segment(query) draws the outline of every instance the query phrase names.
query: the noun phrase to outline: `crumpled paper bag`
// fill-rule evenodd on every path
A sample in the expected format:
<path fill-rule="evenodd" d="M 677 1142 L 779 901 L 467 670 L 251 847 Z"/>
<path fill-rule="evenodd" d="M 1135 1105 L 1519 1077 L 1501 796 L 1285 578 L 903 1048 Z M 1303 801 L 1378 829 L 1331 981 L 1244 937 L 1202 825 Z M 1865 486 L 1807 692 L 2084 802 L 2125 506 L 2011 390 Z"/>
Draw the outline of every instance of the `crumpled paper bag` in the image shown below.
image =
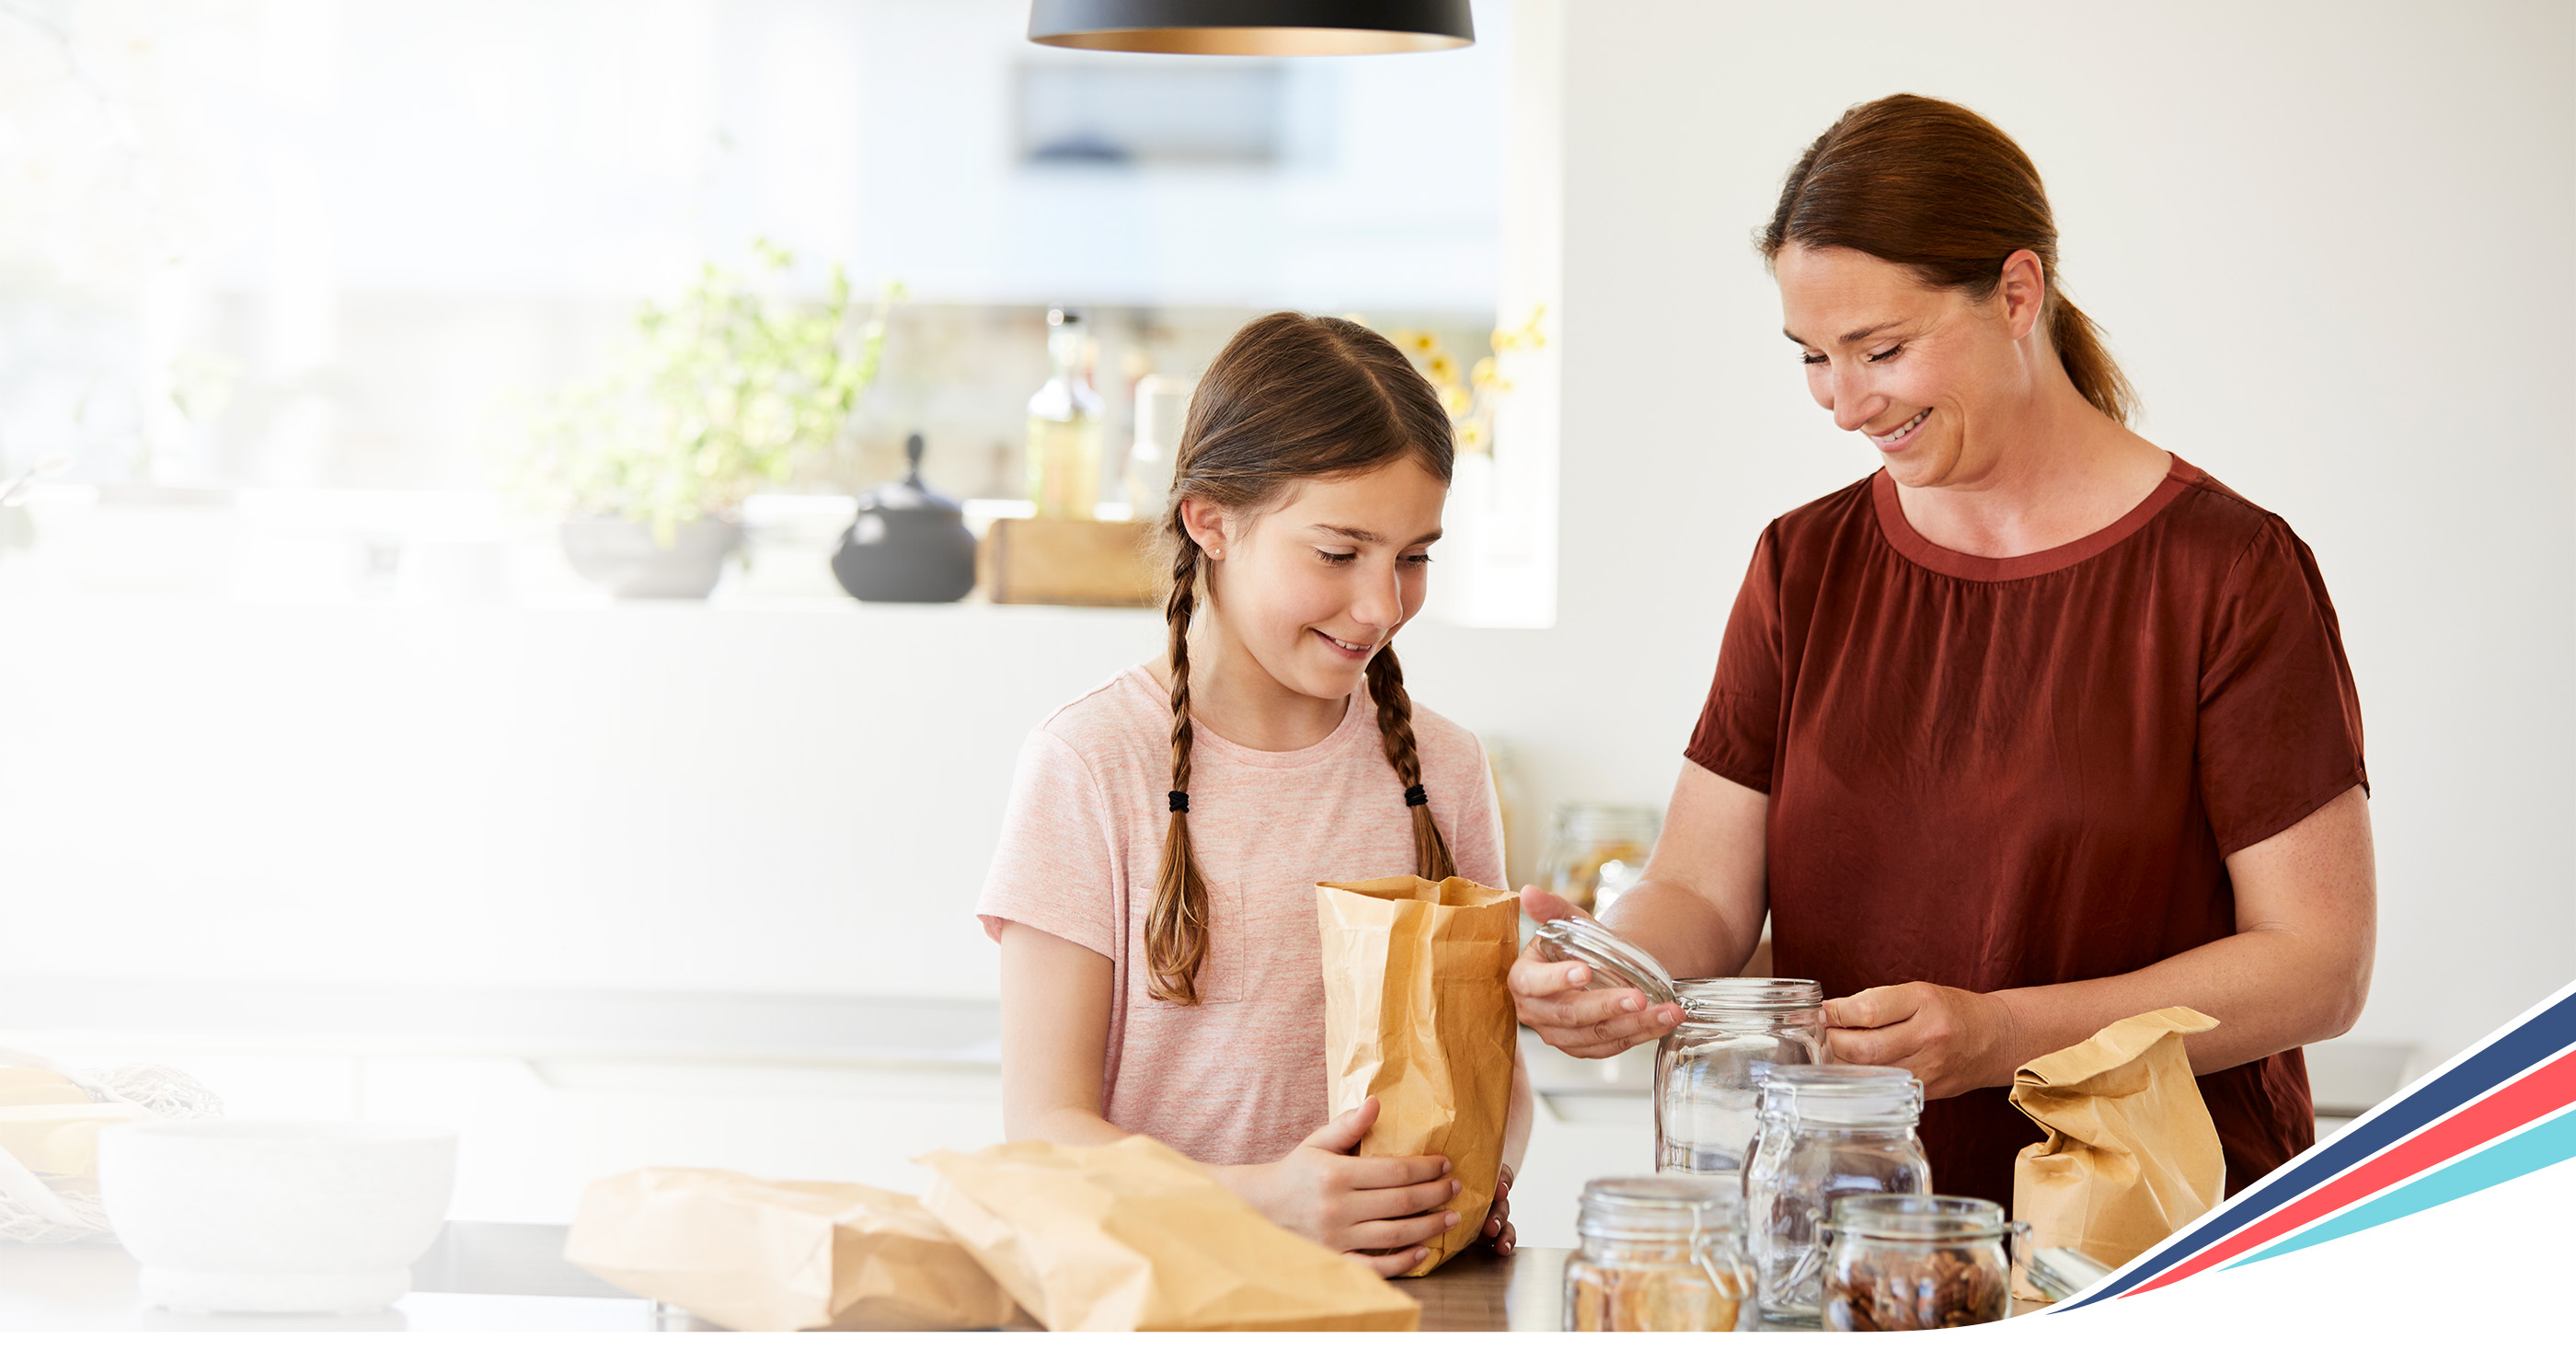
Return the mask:
<path fill-rule="evenodd" d="M 923 1203 L 1014 1298 L 1050 1330 L 1411 1330 L 1418 1327 L 1420 1306 L 1363 1264 L 1276 1225 L 1189 1159 L 1145 1136 L 1132 1136 L 1103 1146 L 1010 1143 L 971 1154 L 943 1151 L 918 1158 L 935 1173 Z"/>
<path fill-rule="evenodd" d="M 2047 1138 L 2020 1151 L 2015 1164 L 2014 1215 L 2031 1225 L 2031 1246 L 2077 1248 L 2115 1270 L 2216 1206 L 2224 1196 L 2224 1162 L 2219 1138 L 2194 1077 L 2182 1037 L 2213 1029 L 2218 1021 L 2179 1005 L 2118 1021 L 2078 1044 L 2031 1061 L 2016 1072 L 2010 1102 L 2040 1125 Z"/>
<path fill-rule="evenodd" d="M 1518 949 L 1518 895 L 1454 877 L 1438 883 L 1410 876 L 1318 886 L 1322 963 L 1326 997 L 1326 1056 L 1330 1111 L 1342 1114 L 1375 1095 L 1381 1110 L 1356 1151 L 1364 1157 L 1446 1155 L 1462 1188 L 1445 1206 L 1461 1215 L 1460 1223 L 1425 1242 L 1432 1255 L 1404 1276 L 1421 1276 L 1475 1242 L 1497 1189 L 1515 1065 L 1516 1021 L 1506 976 Z"/>
<path fill-rule="evenodd" d="M 721 1169 L 651 1167 L 599 1179 L 586 1192 L 565 1248 L 567 1260 L 613 1284 L 679 1307 L 729 1329 L 759 1331 L 826 1329 L 979 1329 L 1033 1324 L 993 1279 L 914 1197 L 851 1183 L 766 1181 Z"/>

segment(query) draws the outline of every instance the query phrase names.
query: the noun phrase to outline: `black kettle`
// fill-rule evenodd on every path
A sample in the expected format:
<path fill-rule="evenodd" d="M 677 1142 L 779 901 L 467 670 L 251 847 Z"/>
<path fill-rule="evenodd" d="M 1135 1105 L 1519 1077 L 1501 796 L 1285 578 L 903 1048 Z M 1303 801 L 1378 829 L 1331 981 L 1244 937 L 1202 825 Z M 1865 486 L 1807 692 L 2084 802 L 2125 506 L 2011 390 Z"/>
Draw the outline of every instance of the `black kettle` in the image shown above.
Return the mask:
<path fill-rule="evenodd" d="M 838 581 L 854 598 L 875 602 L 953 602 L 969 594 L 976 582 L 976 540 L 964 523 L 959 503 L 927 490 L 919 475 L 925 441 L 916 431 L 906 441 L 907 478 L 872 489 L 859 499 L 856 519 L 842 534 L 830 564 Z"/>

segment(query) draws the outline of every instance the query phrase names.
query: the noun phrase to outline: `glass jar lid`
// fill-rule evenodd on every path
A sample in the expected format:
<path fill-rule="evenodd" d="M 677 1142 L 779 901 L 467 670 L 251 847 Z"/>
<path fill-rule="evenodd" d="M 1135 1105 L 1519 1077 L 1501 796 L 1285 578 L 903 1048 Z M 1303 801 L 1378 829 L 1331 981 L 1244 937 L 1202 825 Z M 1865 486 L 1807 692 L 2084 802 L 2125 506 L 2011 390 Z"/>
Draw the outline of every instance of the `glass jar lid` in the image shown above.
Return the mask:
<path fill-rule="evenodd" d="M 1821 1008 L 1824 994 L 1818 981 L 1786 978 L 1730 977 L 1674 980 L 1677 998 L 1690 1020 L 1720 1021 L 1730 1014 L 1781 1014 Z"/>
<path fill-rule="evenodd" d="M 1696 1177 L 1624 1176 L 1591 1179 L 1585 1186 L 1578 1208 L 1577 1233 L 1586 1238 L 1648 1239 L 1691 1239 L 1705 1233 L 1736 1228 L 1743 1216 L 1741 1187 L 1733 1180 Z"/>
<path fill-rule="evenodd" d="M 1836 1232 L 1874 1239 L 1930 1243 L 1999 1238 L 2009 1230 L 2003 1206 L 1983 1198 L 1943 1195 L 1872 1193 L 1844 1196 L 1833 1203 L 1833 1224 Z"/>
<path fill-rule="evenodd" d="M 1541 924 L 1533 934 L 1543 958 L 1558 962 L 1579 962 L 1594 970 L 1593 988 L 1634 988 L 1646 993 L 1650 1003 L 1668 1003 L 1676 1001 L 1675 984 L 1666 969 L 1653 956 L 1592 919 L 1579 914 Z"/>
<path fill-rule="evenodd" d="M 1763 1110 L 1790 1118 L 1803 1125 L 1832 1126 L 1912 1125 L 1922 1111 L 1922 1083 L 1908 1071 L 1899 1067 L 1834 1064 L 1800 1065 L 1772 1065 L 1759 1079 Z"/>

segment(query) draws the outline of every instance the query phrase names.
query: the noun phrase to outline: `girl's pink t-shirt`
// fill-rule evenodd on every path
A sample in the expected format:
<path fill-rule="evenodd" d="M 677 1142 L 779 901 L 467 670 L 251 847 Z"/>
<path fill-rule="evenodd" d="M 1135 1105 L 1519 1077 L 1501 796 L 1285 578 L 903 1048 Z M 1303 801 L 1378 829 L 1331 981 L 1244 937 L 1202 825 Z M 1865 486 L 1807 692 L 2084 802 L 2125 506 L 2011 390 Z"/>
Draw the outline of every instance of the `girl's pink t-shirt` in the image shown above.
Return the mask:
<path fill-rule="evenodd" d="M 1330 736 L 1300 751 L 1246 749 L 1196 725 L 1188 817 L 1195 856 L 1210 894 L 1211 930 L 1197 1007 L 1153 999 L 1143 939 L 1168 824 L 1170 695 L 1139 665 L 1057 711 L 1029 735 L 1020 756 L 1003 833 L 977 912 L 996 941 L 1006 920 L 1024 923 L 1096 952 L 1113 962 L 1113 991 L 1104 1070 L 1105 1120 L 1211 1164 L 1252 1164 L 1279 1159 L 1329 1119 L 1316 884 L 1411 874 L 1416 864 L 1410 818 L 1363 686 Z M 1504 878 L 1500 819 L 1481 745 L 1471 733 L 1416 704 L 1412 720 L 1430 806 L 1462 875 L 1498 887 Z"/>

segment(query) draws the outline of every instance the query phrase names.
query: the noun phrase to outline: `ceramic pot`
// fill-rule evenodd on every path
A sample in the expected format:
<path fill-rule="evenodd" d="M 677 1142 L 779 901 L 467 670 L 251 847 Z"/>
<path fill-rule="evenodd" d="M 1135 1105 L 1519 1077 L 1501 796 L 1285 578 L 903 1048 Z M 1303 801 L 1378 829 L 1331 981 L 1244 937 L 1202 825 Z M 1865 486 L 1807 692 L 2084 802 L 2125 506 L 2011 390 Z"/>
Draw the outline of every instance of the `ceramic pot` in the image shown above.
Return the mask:
<path fill-rule="evenodd" d="M 976 581 L 976 540 L 964 524 L 960 504 L 929 490 L 920 478 L 923 438 L 916 432 L 907 441 L 908 476 L 904 480 L 879 486 L 860 497 L 856 519 L 842 535 L 831 562 L 835 576 L 854 598 L 876 602 L 954 602 L 971 592 Z"/>
<path fill-rule="evenodd" d="M 744 532 L 735 520 L 713 516 L 677 523 L 671 545 L 657 544 L 651 524 L 616 517 L 594 516 L 569 519 L 561 527 L 561 541 L 571 565 L 579 575 L 622 599 L 705 599 L 718 583 L 725 557 L 741 546 Z"/>
<path fill-rule="evenodd" d="M 457 1137 L 451 1132 L 427 1127 L 331 1122 L 213 1120 L 198 1122 L 137 1122 L 100 1131 L 98 1172 L 102 1202 L 121 1244 L 143 1265 L 138 1284 L 147 1306 L 183 1313 L 364 1313 L 381 1310 L 411 1289 L 410 1268 L 439 1236 L 453 1191 Z"/>

